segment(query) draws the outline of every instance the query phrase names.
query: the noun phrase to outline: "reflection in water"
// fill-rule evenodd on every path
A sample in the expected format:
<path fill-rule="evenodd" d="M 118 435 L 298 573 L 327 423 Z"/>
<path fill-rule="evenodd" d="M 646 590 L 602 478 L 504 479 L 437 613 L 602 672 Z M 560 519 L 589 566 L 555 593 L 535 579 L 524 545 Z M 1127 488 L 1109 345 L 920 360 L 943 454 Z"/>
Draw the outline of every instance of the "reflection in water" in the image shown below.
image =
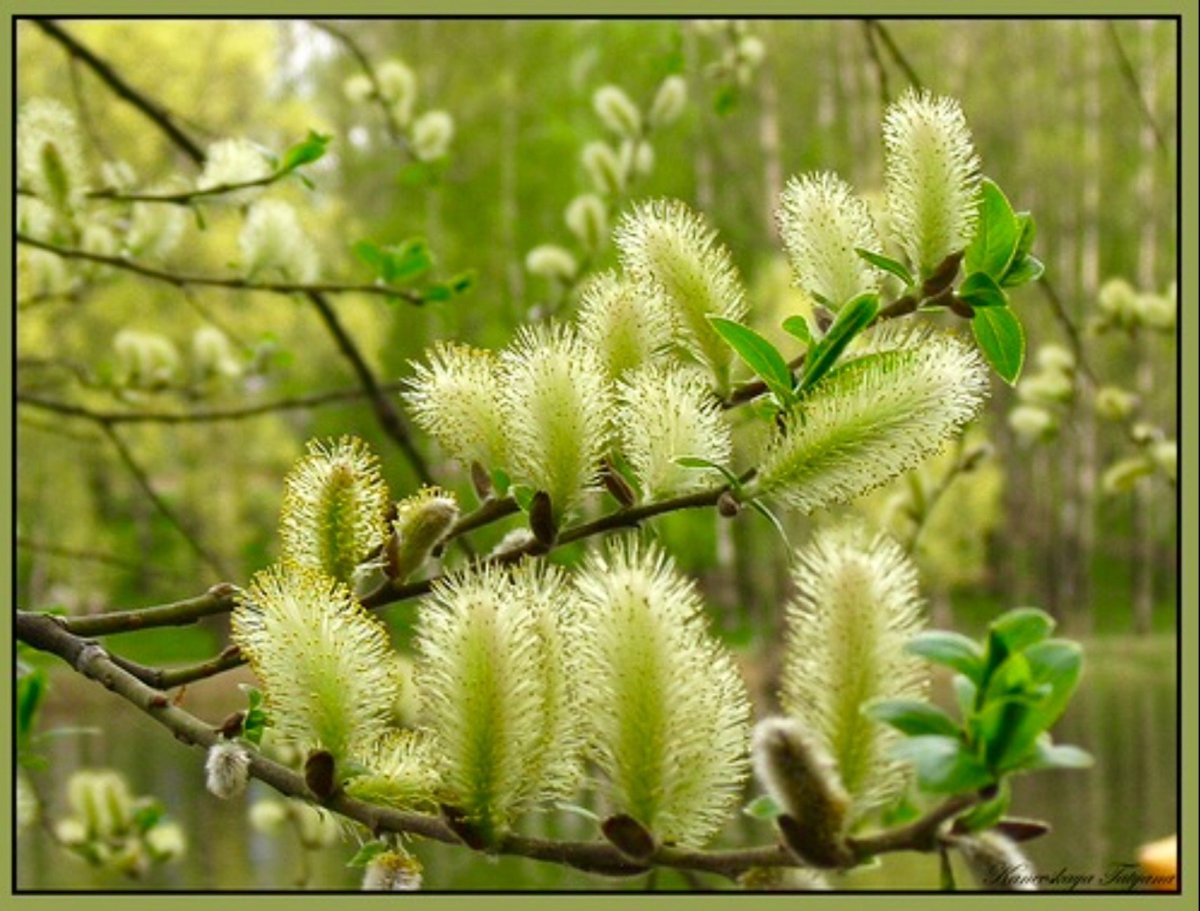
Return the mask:
<path fill-rule="evenodd" d="M 1175 656 L 1173 643 L 1104 641 L 1089 649 L 1088 673 L 1075 702 L 1056 732 L 1056 740 L 1083 745 L 1097 758 L 1092 770 L 1044 772 L 1016 781 L 1013 814 L 1049 819 L 1056 831 L 1028 849 L 1042 874 L 1062 874 L 1061 881 L 1087 879 L 1078 888 L 1098 888 L 1114 865 L 1134 862 L 1139 844 L 1176 831 L 1176 709 Z M 255 782 L 245 797 L 223 803 L 203 790 L 203 754 L 167 739 L 153 722 L 103 691 L 60 674 L 54 678 L 55 690 L 44 725 L 77 724 L 89 717 L 103 718 L 106 734 L 54 739 L 51 768 L 61 781 L 80 765 L 112 766 L 125 772 L 136 794 L 156 794 L 184 826 L 191 842 L 186 857 L 135 883 L 116 875 L 99 875 L 52 845 L 40 831 L 25 833 L 18 842 L 18 886 L 23 889 L 109 889 L 113 888 L 258 890 L 295 888 L 305 876 L 309 888 L 356 889 L 360 871 L 345 866 L 355 847 L 349 843 L 307 858 L 289 832 L 276 839 L 254 832 L 245 822 L 248 800 L 270 792 Z M 487 861 L 467 851 L 436 845 L 415 846 L 426 868 L 425 885 L 433 889 L 643 889 L 645 878 L 623 881 L 601 880 L 547 864 L 510 858 Z M 882 865 L 847 875 L 836 884 L 841 888 L 937 888 L 937 864 L 931 857 L 906 855 L 887 858 Z M 540 834 L 582 839 L 594 837 L 593 824 L 579 815 L 555 814 L 533 825 Z M 763 824 L 740 816 L 724 836 L 729 843 L 759 841 L 769 837 Z M 689 886 L 679 875 L 664 871 L 657 881 L 658 888 L 683 889 Z M 54 794 L 51 805 L 61 814 L 62 795 Z M 44 789 L 51 780 L 42 772 L 38 781 Z M 719 881 L 704 877 L 705 886 L 719 887 Z"/>

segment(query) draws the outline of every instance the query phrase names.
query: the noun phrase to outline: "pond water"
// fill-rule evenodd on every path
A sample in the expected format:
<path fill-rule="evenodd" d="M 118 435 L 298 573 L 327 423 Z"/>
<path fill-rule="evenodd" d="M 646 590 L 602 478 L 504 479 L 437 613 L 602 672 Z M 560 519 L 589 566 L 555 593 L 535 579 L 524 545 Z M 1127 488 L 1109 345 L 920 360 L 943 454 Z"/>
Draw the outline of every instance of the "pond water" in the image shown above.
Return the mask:
<path fill-rule="evenodd" d="M 1055 831 L 1028 846 L 1028 852 L 1042 874 L 1060 874 L 1059 883 L 1076 882 L 1078 888 L 1116 888 L 1102 883 L 1118 865 L 1134 862 L 1139 844 L 1177 831 L 1177 702 L 1174 642 L 1163 639 L 1141 640 L 1106 639 L 1087 646 L 1087 672 L 1078 697 L 1056 731 L 1056 740 L 1085 746 L 1097 759 L 1091 770 L 1046 772 L 1015 781 L 1014 814 L 1049 820 Z M 361 871 L 345 866 L 355 848 L 348 843 L 305 857 L 293 839 L 262 836 L 245 823 L 248 802 L 269 792 L 255 782 L 246 796 L 221 802 L 203 790 L 203 755 L 174 742 L 155 723 L 98 687 L 58 673 L 42 726 L 99 722 L 104 733 L 56 738 L 51 754 L 51 770 L 37 777 L 45 793 L 79 766 L 110 766 L 125 772 L 136 794 L 156 794 L 187 831 L 190 845 L 185 857 L 135 882 L 114 874 L 99 874 L 52 844 L 37 828 L 18 837 L 18 889 L 150 889 L 249 890 L 293 888 L 303 876 L 309 888 L 356 889 Z M 647 889 L 646 877 L 620 881 L 594 878 L 541 863 L 509 858 L 489 860 L 462 849 L 417 844 L 429 889 Z M 932 889 L 938 886 L 937 862 L 929 856 L 892 855 L 872 869 L 856 871 L 833 882 L 842 889 Z M 220 719 L 240 696 L 228 677 L 188 692 L 187 706 L 207 717 Z M 594 838 L 594 824 L 579 816 L 558 814 L 541 818 L 535 830 L 570 838 Z M 770 837 L 764 824 L 742 816 L 721 837 L 728 844 L 760 842 Z M 682 890 L 690 885 L 675 873 L 663 873 L 651 887 Z M 51 794 L 51 817 L 63 813 L 63 794 Z M 721 888 L 721 881 L 703 876 L 703 887 Z"/>

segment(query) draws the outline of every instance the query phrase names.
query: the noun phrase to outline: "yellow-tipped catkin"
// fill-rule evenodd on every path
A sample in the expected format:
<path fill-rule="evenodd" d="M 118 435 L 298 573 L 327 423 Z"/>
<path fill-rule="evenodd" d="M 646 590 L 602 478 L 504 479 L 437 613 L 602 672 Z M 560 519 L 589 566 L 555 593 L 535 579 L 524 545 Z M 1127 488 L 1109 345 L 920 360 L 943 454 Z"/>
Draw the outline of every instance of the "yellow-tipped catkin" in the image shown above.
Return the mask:
<path fill-rule="evenodd" d="M 507 464 L 506 418 L 501 401 L 501 378 L 498 358 L 492 352 L 456 343 L 439 342 L 427 353 L 427 364 L 415 363 L 404 398 L 418 426 L 435 438 L 448 455 L 466 463 L 477 462 L 489 469 L 503 467 Z"/>
<path fill-rule="evenodd" d="M 895 347 L 870 353 L 837 368 L 804 393 L 785 416 L 783 431 L 772 436 L 761 453 L 759 473 L 749 492 L 770 494 L 805 512 L 852 499 L 891 480 L 938 452 L 978 411 L 988 392 L 987 372 L 976 350 L 946 333 L 893 339 Z"/>
<path fill-rule="evenodd" d="M 712 327 L 707 317 L 713 315 L 741 321 L 747 311 L 741 281 L 727 249 L 704 219 L 680 201 L 660 199 L 641 204 L 619 222 L 615 236 L 624 268 L 631 277 L 664 299 L 687 349 L 709 369 L 718 392 L 722 394 L 728 389 L 733 351 Z"/>
<path fill-rule="evenodd" d="M 439 779 L 432 749 L 433 744 L 426 731 L 399 731 L 391 730 L 368 746 L 356 750 L 354 758 L 356 765 L 366 770 L 349 779 L 344 786 L 347 794 L 364 802 L 402 809 L 429 808 L 433 805 Z"/>
<path fill-rule="evenodd" d="M 979 162 L 961 106 L 955 99 L 909 89 L 884 114 L 885 180 L 892 230 L 913 268 L 927 278 L 948 255 L 964 250 L 973 238 L 977 219 L 980 178 Z"/>
<path fill-rule="evenodd" d="M 619 430 L 623 450 L 649 501 L 693 492 L 712 485 L 716 470 L 687 468 L 677 462 L 680 457 L 698 457 L 720 465 L 728 464 L 732 449 L 731 429 L 725 420 L 719 403 L 700 374 L 684 368 L 649 365 L 627 373 L 618 385 L 618 404 L 615 423 Z"/>
<path fill-rule="evenodd" d="M 392 523 L 393 541 L 389 548 L 389 577 L 398 582 L 407 579 L 422 566 L 434 549 L 452 528 L 459 515 L 458 503 L 453 495 L 437 487 L 425 487 L 416 494 L 398 502 L 396 519 Z"/>
<path fill-rule="evenodd" d="M 593 276 L 582 286 L 578 321 L 580 338 L 596 352 L 608 377 L 615 380 L 629 371 L 659 359 L 669 344 L 672 323 L 660 296 L 626 277 L 607 270 Z"/>
<path fill-rule="evenodd" d="M 558 570 L 539 566 L 510 569 L 486 565 L 439 582 L 421 610 L 417 641 L 420 658 L 417 668 L 423 710 L 434 737 L 434 753 L 442 778 L 441 801 L 455 807 L 487 843 L 512 823 L 525 810 L 543 800 L 571 792 L 579 783 L 580 712 L 576 703 L 571 676 L 577 673 L 567 655 L 577 637 L 575 605 Z"/>
<path fill-rule="evenodd" d="M 358 604 L 345 586 L 316 570 L 291 564 L 276 565 L 255 575 L 248 589 L 240 593 L 232 620 L 233 639 L 261 682 L 273 727 L 283 739 L 305 751 L 324 750 L 332 755 L 338 767 L 385 736 L 398 694 L 388 633 L 381 623 Z"/>
<path fill-rule="evenodd" d="M 747 771 L 749 704 L 745 686 L 731 657 L 705 632 L 702 600 L 691 581 L 680 574 L 662 551 L 631 538 L 615 543 L 590 558 L 576 582 L 587 627 L 585 638 L 586 660 L 581 678 L 589 693 L 586 712 L 595 762 L 603 775 L 610 812 L 629 814 L 662 841 L 698 846 L 708 840 L 727 819 L 740 794 Z"/>
<path fill-rule="evenodd" d="M 345 436 L 336 441 L 309 441 L 307 455 L 298 462 L 286 478 L 280 527 L 284 559 L 302 566 L 318 570 L 340 582 L 350 583 L 356 567 L 383 545 L 390 494 L 380 472 L 378 460 L 363 441 L 355 437 Z"/>
<path fill-rule="evenodd" d="M 361 889 L 365 891 L 393 891 L 404 892 L 420 890 L 422 881 L 422 866 L 416 858 L 400 851 L 385 851 L 373 857 L 365 869 Z"/>
<path fill-rule="evenodd" d="M 602 367 L 594 351 L 580 340 L 574 330 L 561 323 L 522 327 L 511 346 L 501 353 L 502 391 L 509 428 L 512 479 L 549 495 L 556 522 L 561 519 L 579 500 L 584 490 L 593 484 L 608 437 L 612 396 Z"/>
<path fill-rule="evenodd" d="M 854 524 L 820 530 L 809 544 L 797 552 L 793 577 L 796 593 L 786 610 L 787 627 L 780 699 L 785 710 L 833 757 L 843 785 L 853 801 L 852 815 L 855 819 L 894 796 L 903 784 L 903 767 L 888 759 L 887 750 L 897 735 L 889 727 L 863 714 L 863 708 L 874 699 L 919 698 L 928 684 L 921 660 L 905 651 L 905 644 L 923 625 L 916 568 L 900 546 L 888 536 L 870 534 Z"/>
<path fill-rule="evenodd" d="M 797 285 L 809 294 L 817 295 L 833 310 L 861 294 L 878 290 L 881 273 L 856 252 L 857 247 L 878 253 L 882 246 L 875 229 L 873 219 L 867 206 L 840 177 L 827 171 L 791 179 L 783 192 L 777 218 L 780 234 L 788 253 Z"/>

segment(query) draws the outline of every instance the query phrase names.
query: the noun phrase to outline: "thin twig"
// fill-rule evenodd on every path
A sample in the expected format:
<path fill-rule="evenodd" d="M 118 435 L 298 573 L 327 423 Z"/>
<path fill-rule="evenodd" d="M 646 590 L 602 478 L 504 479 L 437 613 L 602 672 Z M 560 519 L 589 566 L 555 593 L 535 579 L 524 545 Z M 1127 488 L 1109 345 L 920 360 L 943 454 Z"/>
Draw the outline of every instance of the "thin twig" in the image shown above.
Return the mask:
<path fill-rule="evenodd" d="M 877 78 L 880 99 L 881 109 L 886 109 L 890 101 L 890 96 L 887 73 L 876 43 L 875 32 L 870 20 L 862 20 L 860 24 L 867 48 L 869 58 Z"/>
<path fill-rule="evenodd" d="M 128 424 L 187 424 L 245 420 L 283 411 L 304 410 L 329 404 L 365 398 L 368 394 L 364 388 L 357 387 L 304 396 L 284 398 L 247 406 L 209 409 L 191 412 L 139 411 L 97 411 L 75 404 L 47 399 L 18 392 L 16 398 L 17 404 L 45 411 L 111 425 Z M 405 387 L 400 381 L 377 385 L 379 393 L 394 393 Z"/>
<path fill-rule="evenodd" d="M 416 475 L 424 484 L 432 484 L 433 477 L 423 457 L 413 442 L 400 414 L 392 399 L 384 394 L 376 377 L 352 338 L 342 325 L 336 313 L 323 294 L 317 291 L 307 291 L 306 296 L 313 305 L 342 353 L 351 365 L 373 407 L 380 426 L 400 447 Z"/>
<path fill-rule="evenodd" d="M 753 867 L 801 867 L 800 860 L 776 843 L 739 849 L 708 851 L 672 846 L 659 847 L 644 863 L 633 863 L 607 841 L 569 842 L 507 834 L 489 849 L 489 853 L 518 856 L 557 863 L 587 872 L 613 876 L 641 875 L 654 867 L 713 873 L 733 880 Z M 168 700 L 162 693 L 135 678 L 95 643 L 70 633 L 51 616 L 16 611 L 16 638 L 32 647 L 61 657 L 79 674 L 98 683 L 150 716 L 182 743 L 206 749 L 219 741 L 220 731 Z M 406 833 L 462 847 L 461 840 L 440 817 L 382 807 L 356 800 L 339 791 L 322 803 L 324 807 L 366 827 L 371 833 Z M 936 850 L 940 826 L 976 802 L 975 795 L 953 796 L 923 817 L 903 827 L 849 840 L 857 861 L 889 852 Z M 312 801 L 313 796 L 300 775 L 254 751 L 250 755 L 249 773 L 284 795 Z"/>
<path fill-rule="evenodd" d="M 1106 24 L 1108 33 L 1117 57 L 1120 71 L 1131 92 L 1135 98 L 1140 111 L 1153 132 L 1157 146 L 1163 154 L 1169 154 L 1170 148 L 1164 131 L 1155 117 L 1145 94 L 1142 89 L 1136 72 L 1126 52 L 1114 22 L 1110 19 Z"/>
<path fill-rule="evenodd" d="M 917 74 L 915 70 L 893 39 L 885 25 L 879 19 L 867 19 L 866 21 L 876 32 L 884 44 L 893 60 L 901 69 L 912 87 L 919 90 L 923 88 L 924 84 Z"/>
<path fill-rule="evenodd" d="M 139 561 L 106 553 L 77 548 L 68 547 L 46 542 L 17 538 L 15 545 L 17 549 L 39 554 L 101 564 L 125 570 L 164 576 L 177 576 L 178 574 L 165 571 L 156 567 L 147 565 L 145 561 Z"/>
<path fill-rule="evenodd" d="M 198 166 L 205 161 L 205 154 L 176 122 L 176 117 L 166 108 L 134 88 L 107 63 L 50 19 L 32 19 L 32 23 L 60 45 L 73 57 L 86 65 L 120 98 L 132 105 L 151 121 L 189 158 Z"/>
<path fill-rule="evenodd" d="M 309 20 L 309 24 L 314 28 L 329 35 L 339 42 L 353 57 L 371 84 L 372 89 L 371 98 L 375 101 L 382 112 L 388 133 L 391 140 L 407 150 L 407 143 L 402 125 L 398 121 L 383 95 L 383 91 L 374 67 L 369 58 L 352 36 L 338 28 L 317 20 Z"/>
<path fill-rule="evenodd" d="M 180 534 L 205 565 L 214 571 L 219 578 L 229 576 L 220 560 L 197 539 L 182 520 L 156 490 L 145 472 L 114 428 L 104 423 L 98 423 L 100 427 L 116 449 L 122 461 L 144 493 L 158 511 Z"/>
<path fill-rule="evenodd" d="M 15 239 L 20 243 L 49 252 L 66 259 L 75 259 L 97 263 L 136 274 L 178 287 L 195 286 L 221 287 L 234 290 L 257 291 L 280 294 L 323 294 L 357 293 L 402 299 L 415 306 L 422 306 L 426 301 L 420 294 L 411 290 L 376 284 L 260 282 L 238 277 L 223 277 L 177 274 L 139 263 L 127 258 L 93 253 L 77 248 L 62 247 L 18 232 Z"/>

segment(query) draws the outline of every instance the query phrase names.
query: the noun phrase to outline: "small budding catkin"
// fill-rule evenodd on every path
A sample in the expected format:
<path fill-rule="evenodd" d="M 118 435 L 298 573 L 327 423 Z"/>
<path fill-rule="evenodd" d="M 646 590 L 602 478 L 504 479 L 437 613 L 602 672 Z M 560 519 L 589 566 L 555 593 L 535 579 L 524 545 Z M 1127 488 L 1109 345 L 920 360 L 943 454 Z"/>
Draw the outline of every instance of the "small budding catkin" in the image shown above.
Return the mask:
<path fill-rule="evenodd" d="M 455 123 L 453 118 L 448 112 L 440 110 L 431 110 L 419 116 L 413 124 L 410 137 L 413 153 L 421 161 L 427 162 L 439 159 L 446 155 L 455 133 Z"/>
<path fill-rule="evenodd" d="M 274 199 L 258 201 L 250 210 L 238 239 L 246 275 L 253 276 L 263 273 L 276 273 L 289 281 L 306 284 L 315 280 L 319 274 L 319 254 L 314 244 L 304 231 L 294 208 L 287 203 Z"/>
<path fill-rule="evenodd" d="M 16 136 L 17 178 L 19 184 L 56 209 L 70 211 L 82 198 L 83 192 L 87 189 L 88 177 L 77 120 L 68 108 L 54 99 L 34 98 L 22 105 L 18 113 Z"/>
<path fill-rule="evenodd" d="M 1038 879 L 1036 871 L 1031 862 L 1012 840 L 996 832 L 984 832 L 971 836 L 956 837 L 952 843 L 962 857 L 976 882 L 981 888 L 993 891 L 1038 891 Z"/>
<path fill-rule="evenodd" d="M 581 161 L 596 192 L 602 196 L 618 196 L 623 193 L 626 185 L 626 173 L 618 154 L 611 146 L 602 141 L 594 141 L 586 144 L 581 153 Z"/>
<path fill-rule="evenodd" d="M 686 79 L 678 74 L 667 77 L 659 86 L 649 112 L 648 121 L 652 127 L 660 127 L 668 125 L 677 120 L 686 106 L 688 93 Z"/>
<path fill-rule="evenodd" d="M 411 68 L 399 60 L 391 59 L 383 62 L 376 68 L 376 78 L 382 100 L 387 104 L 393 116 L 401 127 L 407 126 L 410 121 L 417 96 L 417 79 Z"/>
<path fill-rule="evenodd" d="M 437 545 L 442 541 L 453 526 L 459 515 L 458 503 L 454 496 L 437 487 L 427 487 L 397 504 L 397 515 L 392 524 L 392 535 L 388 547 L 388 575 L 393 581 L 401 582 L 407 579 L 422 566 Z"/>
<path fill-rule="evenodd" d="M 207 190 L 250 182 L 268 177 L 272 173 L 271 165 L 265 154 L 254 143 L 242 138 L 220 140 L 210 145 L 206 151 L 204 169 L 196 182 L 199 190 Z M 261 187 L 239 189 L 235 192 L 221 194 L 219 198 L 232 205 L 244 204 L 261 193 Z"/>
<path fill-rule="evenodd" d="M 550 280 L 566 283 L 572 280 L 578 271 L 578 263 L 570 252 L 559 246 L 551 244 L 545 244 L 532 248 L 526 255 L 525 264 L 527 271 L 536 276 Z"/>
<path fill-rule="evenodd" d="M 841 781 L 835 761 L 817 737 L 809 733 L 798 720 L 786 718 L 771 718 L 761 721 L 755 728 L 751 745 L 755 774 L 771 796 L 796 825 L 781 821 L 781 831 L 790 847 L 806 863 L 819 867 L 836 867 L 845 865 L 849 860 L 844 834 L 851 801 Z"/>
<path fill-rule="evenodd" d="M 388 851 L 375 855 L 365 869 L 362 884 L 362 891 L 419 891 L 422 883 L 422 867 L 417 859 L 407 854 L 396 851 Z"/>
<path fill-rule="evenodd" d="M 593 96 L 593 107 L 605 127 L 619 136 L 627 138 L 637 137 L 641 131 L 641 114 L 638 108 L 622 89 L 614 85 L 606 85 L 596 90 Z"/>
<path fill-rule="evenodd" d="M 243 792 L 248 781 L 251 758 L 249 751 L 243 746 L 235 742 L 221 741 L 210 747 L 207 756 L 205 765 L 207 789 L 218 798 L 228 799 Z"/>
<path fill-rule="evenodd" d="M 343 93 L 347 100 L 354 104 L 360 104 L 371 98 L 375 90 L 371 80 L 368 76 L 362 73 L 357 73 L 347 78 L 343 84 Z"/>
<path fill-rule="evenodd" d="M 603 199 L 592 193 L 585 193 L 574 198 L 568 205 L 564 214 L 564 219 L 568 228 L 586 250 L 597 251 L 603 244 L 608 232 L 607 212 Z"/>

